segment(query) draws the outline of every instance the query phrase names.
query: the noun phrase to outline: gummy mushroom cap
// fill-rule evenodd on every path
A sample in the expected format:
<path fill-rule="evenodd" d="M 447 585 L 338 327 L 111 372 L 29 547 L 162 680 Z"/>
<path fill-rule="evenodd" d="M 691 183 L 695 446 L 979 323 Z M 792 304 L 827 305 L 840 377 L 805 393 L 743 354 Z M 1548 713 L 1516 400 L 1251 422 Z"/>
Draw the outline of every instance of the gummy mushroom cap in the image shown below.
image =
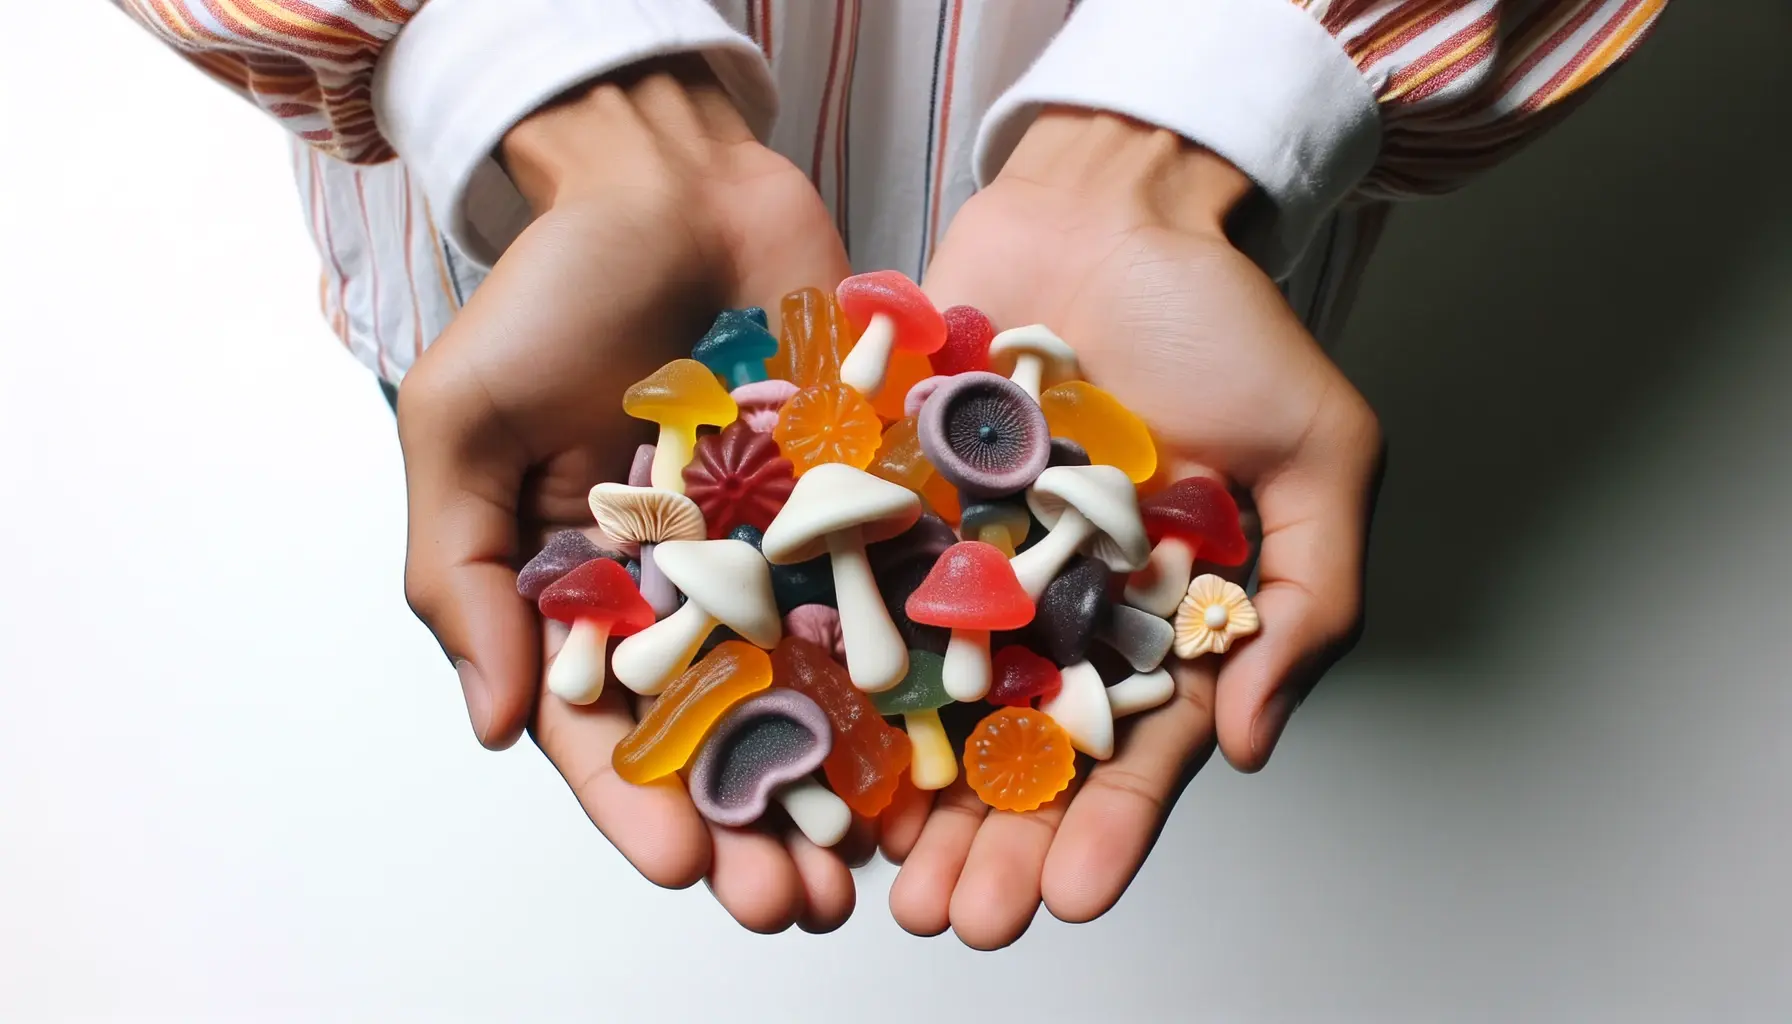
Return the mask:
<path fill-rule="evenodd" d="M 1136 571 L 1149 560 L 1151 546 L 1141 522 L 1134 485 L 1124 472 L 1109 465 L 1047 467 L 1027 492 L 1027 502 L 1034 516 L 1048 528 L 1054 527 L 1067 509 L 1074 509 L 1097 528 L 1089 546 L 1090 553 L 1116 571 Z"/>
<path fill-rule="evenodd" d="M 656 564 L 669 581 L 709 615 L 750 642 L 762 648 L 774 648 L 782 635 L 782 626 L 771 587 L 769 571 L 762 556 L 744 541 L 728 540 L 706 541 L 685 540 L 662 543 L 653 550 Z"/>
<path fill-rule="evenodd" d="M 827 463 L 816 466 L 798 478 L 789 499 L 763 536 L 762 547 L 765 559 L 775 564 L 803 562 L 827 552 L 827 536 L 846 529 L 858 528 L 867 544 L 894 537 L 912 527 L 920 517 L 920 497 L 904 487 L 842 463 Z"/>
<path fill-rule="evenodd" d="M 518 573 L 517 586 L 520 595 L 531 601 L 538 600 L 545 589 L 560 578 L 591 559 L 609 556 L 606 552 L 593 542 L 581 530 L 567 529 L 556 532 L 543 547 Z"/>
<path fill-rule="evenodd" d="M 770 433 L 776 424 L 778 413 L 782 407 L 799 389 L 794 383 L 780 379 L 767 379 L 737 386 L 730 394 L 739 411 L 739 418 L 752 430 L 763 433 Z"/>
<path fill-rule="evenodd" d="M 841 310 L 854 327 L 863 331 L 875 315 L 884 314 L 896 322 L 896 348 L 926 354 L 939 350 L 946 340 L 946 322 L 916 283 L 899 271 L 883 270 L 860 274 L 844 279 L 836 289 L 836 297 Z"/>
<path fill-rule="evenodd" d="M 822 766 L 832 748 L 832 729 L 825 713 L 811 698 L 792 690 L 778 688 L 750 697 L 726 713 L 704 740 L 689 770 L 689 789 L 705 818 L 731 828 L 751 824 L 764 813 L 775 789 L 801 779 Z"/>
<path fill-rule="evenodd" d="M 759 309 L 759 315 L 756 319 L 745 310 L 728 310 L 718 316 L 711 327 L 692 348 L 692 357 L 719 375 L 727 376 L 741 363 L 762 362 L 777 353 L 778 340 L 767 328 L 763 309 Z"/>
<path fill-rule="evenodd" d="M 678 359 L 672 361 L 626 390 L 623 402 L 625 411 L 630 416 L 663 424 L 683 424 L 693 428 L 700 424 L 723 426 L 733 421 L 738 411 L 733 399 L 708 367 L 695 359 Z"/>
<path fill-rule="evenodd" d="M 1190 543 L 1200 560 L 1224 566 L 1241 565 L 1249 554 L 1249 544 L 1243 532 L 1236 502 L 1224 485 L 1209 478 L 1196 476 L 1178 480 L 1139 502 L 1140 521 L 1153 544 L 1171 536 Z"/>
<path fill-rule="evenodd" d="M 1050 453 L 1050 433 L 1041 410 L 1020 386 L 995 373 L 973 371 L 946 378 L 928 397 L 917 413 L 917 433 L 925 456 L 939 474 L 966 493 L 976 497 L 989 498 L 1018 492 L 1029 486 L 1047 466 Z"/>
<path fill-rule="evenodd" d="M 997 333 L 989 345 L 989 358 L 992 371 L 1005 375 L 1012 374 L 1021 356 L 1030 356 L 1039 360 L 1041 389 L 1074 377 L 1079 371 L 1076 353 L 1065 341 L 1043 324 L 1031 324 Z"/>
<path fill-rule="evenodd" d="M 595 518 L 605 534 L 619 541 L 652 544 L 667 542 L 703 539 L 708 533 L 699 507 L 685 495 L 653 487 L 637 487 L 614 483 L 601 483 L 591 488 L 589 504 Z"/>
<path fill-rule="evenodd" d="M 950 379 L 950 375 L 936 375 L 925 378 L 913 385 L 904 397 L 903 410 L 905 416 L 916 416 L 928 398 L 942 385 Z"/>
<path fill-rule="evenodd" d="M 906 612 L 916 622 L 954 629 L 979 630 L 1013 630 L 1026 626 L 1034 618 L 1034 604 L 1020 584 L 1007 558 L 991 545 L 966 540 L 948 548 L 907 601 Z"/>
<path fill-rule="evenodd" d="M 596 620 L 608 625 L 610 635 L 625 636 L 652 625 L 655 620 L 652 610 L 641 596 L 627 570 L 614 560 L 600 556 L 589 560 L 567 573 L 540 594 L 539 607 L 543 616 L 568 624 L 581 620 Z"/>
<path fill-rule="evenodd" d="M 1111 573 L 1105 564 L 1095 559 L 1076 555 L 1045 588 L 1036 602 L 1036 615 L 1029 631 L 1033 639 L 1033 647 L 1062 667 L 1084 660 L 1095 635 L 1107 623 L 1112 607 L 1108 594 Z"/>

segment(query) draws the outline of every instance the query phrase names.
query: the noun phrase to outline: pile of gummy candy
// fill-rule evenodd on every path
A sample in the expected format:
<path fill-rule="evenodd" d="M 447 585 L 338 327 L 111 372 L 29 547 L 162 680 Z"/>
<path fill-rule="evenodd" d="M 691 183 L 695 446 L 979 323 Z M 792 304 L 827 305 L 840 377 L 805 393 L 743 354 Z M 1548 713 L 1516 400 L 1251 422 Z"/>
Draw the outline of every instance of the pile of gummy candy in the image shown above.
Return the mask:
<path fill-rule="evenodd" d="M 891 270 L 848 277 L 833 295 L 808 287 L 781 300 L 781 339 L 758 308 L 723 312 L 693 350 L 625 391 L 624 411 L 659 426 L 657 444 L 640 446 L 627 483 L 599 483 L 589 499 L 607 548 L 574 529 L 557 534 L 519 574 L 519 591 L 571 631 L 546 676 L 550 692 L 574 705 L 597 701 L 608 673 L 634 693 L 656 698 L 612 756 L 619 777 L 640 785 L 681 772 L 701 814 L 725 826 L 753 823 L 775 798 L 810 840 L 827 847 L 842 838 L 854 813 L 872 817 L 888 806 L 905 771 L 920 790 L 942 789 L 958 778 L 959 762 L 938 711 L 958 701 L 995 706 L 968 735 L 962 757 L 967 784 L 992 808 L 1027 812 L 1052 799 L 1074 780 L 1077 751 L 1099 760 L 1113 756 L 1115 719 L 1163 705 L 1175 692 L 1164 658 L 1221 654 L 1259 623 L 1242 588 L 1213 574 L 1191 578 L 1196 561 L 1239 566 L 1249 554 L 1236 504 L 1223 486 L 1205 477 L 1164 480 L 1148 428 L 1111 395 L 1079 379 L 1075 352 L 1043 324 L 996 331 L 987 316 L 967 305 L 938 311 L 911 280 Z M 1097 661 L 1119 666 L 1108 686 Z"/>

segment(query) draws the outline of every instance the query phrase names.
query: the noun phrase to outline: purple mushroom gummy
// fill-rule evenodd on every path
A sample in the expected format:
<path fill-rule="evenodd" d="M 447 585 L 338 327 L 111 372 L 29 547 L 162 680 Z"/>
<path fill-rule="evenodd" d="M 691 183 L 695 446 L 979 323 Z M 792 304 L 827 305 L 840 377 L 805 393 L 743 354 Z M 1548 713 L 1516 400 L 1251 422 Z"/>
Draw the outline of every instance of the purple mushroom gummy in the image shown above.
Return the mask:
<path fill-rule="evenodd" d="M 969 372 L 946 379 L 933 391 L 919 411 L 917 425 L 923 452 L 941 476 L 967 494 L 980 498 L 998 497 L 1024 490 L 1046 468 L 1050 452 L 1050 434 L 1040 409 L 1021 388 L 1001 376 L 986 372 Z"/>
<path fill-rule="evenodd" d="M 771 798 L 776 797 L 805 835 L 819 846 L 831 846 L 844 836 L 852 814 L 841 800 L 810 777 L 831 753 L 833 734 L 827 714 L 810 698 L 792 689 L 771 689 L 737 704 L 709 731 L 690 766 L 689 792 L 700 814 L 714 823 L 736 827 L 751 824 L 763 815 Z"/>
<path fill-rule="evenodd" d="M 608 558 L 626 566 L 630 560 L 621 553 L 602 549 L 578 529 L 560 530 L 552 535 L 542 550 L 518 572 L 517 588 L 520 595 L 532 602 L 539 600 L 542 591 L 581 564 L 594 558 Z"/>

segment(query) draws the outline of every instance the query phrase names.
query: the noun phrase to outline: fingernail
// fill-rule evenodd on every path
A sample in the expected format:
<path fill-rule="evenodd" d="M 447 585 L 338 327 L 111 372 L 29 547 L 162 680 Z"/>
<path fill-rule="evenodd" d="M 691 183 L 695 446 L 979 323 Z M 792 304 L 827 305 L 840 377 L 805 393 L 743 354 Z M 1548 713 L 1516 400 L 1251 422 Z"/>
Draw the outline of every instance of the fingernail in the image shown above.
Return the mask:
<path fill-rule="evenodd" d="M 456 659 L 455 667 L 462 689 L 470 720 L 476 736 L 483 745 L 489 727 L 491 700 L 488 686 L 482 674 L 468 659 Z"/>
<path fill-rule="evenodd" d="M 1284 730 L 1295 705 L 1291 694 L 1284 690 L 1276 693 L 1265 703 L 1254 724 L 1252 739 L 1253 757 L 1260 763 L 1266 762 Z"/>

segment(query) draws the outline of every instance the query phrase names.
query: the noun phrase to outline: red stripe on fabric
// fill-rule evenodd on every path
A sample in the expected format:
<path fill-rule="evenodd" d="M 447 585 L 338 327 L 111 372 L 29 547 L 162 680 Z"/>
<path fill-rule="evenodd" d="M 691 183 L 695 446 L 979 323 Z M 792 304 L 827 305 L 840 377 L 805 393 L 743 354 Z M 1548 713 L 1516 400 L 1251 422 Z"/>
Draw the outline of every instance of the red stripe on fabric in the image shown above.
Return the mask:
<path fill-rule="evenodd" d="M 839 56 L 844 19 L 844 0 L 836 0 L 833 43 L 830 53 L 824 83 L 821 108 L 818 113 L 810 179 L 818 190 L 821 186 L 820 181 L 824 146 L 828 129 L 828 116 L 833 100 L 833 84 Z"/>
<path fill-rule="evenodd" d="M 1412 12 L 1395 11 L 1416 18 L 1385 42 L 1365 51 L 1350 49 L 1350 56 L 1359 68 L 1367 67 L 1402 47 L 1456 13 L 1455 0 L 1429 0 L 1429 12 L 1423 6 Z M 1365 34 L 1364 39 L 1372 41 L 1380 36 L 1383 22 L 1396 20 L 1390 17 L 1377 22 L 1374 30 Z"/>
<path fill-rule="evenodd" d="M 836 109 L 835 154 L 836 202 L 836 227 L 845 237 L 848 232 L 850 185 L 847 156 L 850 125 L 850 111 L 856 62 L 859 24 L 863 0 L 853 0 L 852 17 L 848 33 L 848 48 L 841 90 L 841 100 Z"/>
<path fill-rule="evenodd" d="M 346 279 L 334 246 L 327 202 L 322 201 L 320 185 L 320 159 L 316 151 L 308 151 L 311 175 L 311 192 L 314 211 L 314 223 L 321 225 L 321 239 L 337 283 L 336 330 L 345 347 L 350 347 L 349 333 L 347 329 L 346 302 Z"/>
<path fill-rule="evenodd" d="M 1591 19 L 1597 9 L 1593 4 L 1584 4 L 1581 8 L 1503 77 L 1494 90 L 1496 94 L 1503 95 Z"/>
<path fill-rule="evenodd" d="M 353 173 L 360 215 L 367 244 L 366 248 L 370 290 L 370 321 L 379 372 L 384 377 L 388 375 L 386 354 L 380 330 L 378 255 L 375 249 L 373 233 L 365 199 L 362 171 L 357 167 Z"/>
<path fill-rule="evenodd" d="M 772 60 L 774 48 L 773 0 L 760 0 L 763 8 L 762 20 L 763 26 L 763 32 L 762 47 L 764 55 L 768 61 Z"/>
<path fill-rule="evenodd" d="M 1491 34 L 1478 46 L 1400 98 L 1402 104 L 1415 104 L 1433 96 L 1457 80 L 1473 71 L 1493 58 L 1498 49 Z"/>
<path fill-rule="evenodd" d="M 1627 0 L 1618 10 L 1575 55 L 1572 59 L 1520 105 L 1519 110 L 1526 112 L 1534 112 L 1548 105 L 1550 95 L 1558 86 L 1576 73 L 1585 63 L 1624 23 L 1643 0 Z"/>
<path fill-rule="evenodd" d="M 1410 103 L 1431 95 L 1477 64 L 1483 55 L 1493 51 L 1491 36 L 1480 46 L 1440 70 L 1433 70 L 1441 60 L 1460 48 L 1471 39 L 1497 27 L 1497 13 L 1489 12 L 1432 48 L 1391 77 L 1382 91 L 1384 95 L 1395 92 L 1413 80 L 1428 75 L 1432 75 L 1411 92 L 1398 98 L 1398 103 Z"/>
<path fill-rule="evenodd" d="M 956 53 L 959 41 L 962 12 L 962 0 L 953 0 L 940 107 L 940 122 L 934 158 L 934 181 L 931 196 L 932 208 L 929 212 L 929 237 L 931 250 L 933 238 L 937 240 L 942 203 L 941 191 L 949 142 L 950 117 L 955 76 Z"/>

